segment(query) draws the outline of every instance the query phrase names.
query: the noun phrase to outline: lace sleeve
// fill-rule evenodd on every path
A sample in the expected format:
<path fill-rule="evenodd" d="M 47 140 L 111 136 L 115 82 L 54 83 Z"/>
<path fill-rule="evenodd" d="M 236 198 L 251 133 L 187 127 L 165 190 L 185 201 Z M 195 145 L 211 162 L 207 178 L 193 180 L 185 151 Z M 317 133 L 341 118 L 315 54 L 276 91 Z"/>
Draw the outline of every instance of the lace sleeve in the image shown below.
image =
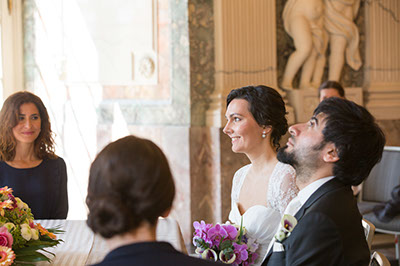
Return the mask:
<path fill-rule="evenodd" d="M 291 200 L 295 197 L 296 197 L 299 191 L 298 187 L 297 187 L 295 182 L 296 176 L 295 170 L 289 165 L 285 164 L 283 164 L 284 169 L 282 172 L 280 189 L 280 193 L 278 195 L 278 203 L 279 201 L 278 209 L 282 215 L 284 211 Z"/>
<path fill-rule="evenodd" d="M 295 183 L 295 170 L 289 165 L 278 162 L 272 175 L 271 175 L 269 188 L 268 193 L 268 202 L 272 208 L 278 211 L 282 214 L 288 204 L 291 200 L 293 198 L 298 194 L 298 189 Z"/>
<path fill-rule="evenodd" d="M 251 165 L 248 165 L 244 166 L 235 172 L 232 183 L 231 198 L 231 202 L 237 202 L 239 198 L 239 195 L 242 184 L 247 173 L 248 169 L 250 166 Z"/>

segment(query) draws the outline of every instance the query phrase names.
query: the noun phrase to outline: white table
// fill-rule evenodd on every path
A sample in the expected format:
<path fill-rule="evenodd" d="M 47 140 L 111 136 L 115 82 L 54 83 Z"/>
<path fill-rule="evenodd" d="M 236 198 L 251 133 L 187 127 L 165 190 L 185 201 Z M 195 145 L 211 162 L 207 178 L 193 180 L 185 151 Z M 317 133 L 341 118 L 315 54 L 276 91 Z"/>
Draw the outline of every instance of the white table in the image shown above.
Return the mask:
<path fill-rule="evenodd" d="M 40 224 L 46 228 L 52 228 L 61 225 L 60 229 L 65 231 L 65 233 L 56 236 L 64 241 L 64 242 L 54 248 L 45 249 L 57 255 L 52 261 L 52 265 L 69 265 L 73 266 L 88 265 L 101 261 L 108 252 L 109 251 L 105 241 L 101 236 L 94 234 L 86 224 L 86 220 L 37 220 Z M 177 222 L 170 218 L 164 219 L 160 218 L 158 222 L 156 235 L 157 241 L 165 241 L 170 243 L 178 250 L 187 254 L 185 246 L 179 226 Z M 50 264 L 43 262 L 36 264 L 42 266 Z"/>

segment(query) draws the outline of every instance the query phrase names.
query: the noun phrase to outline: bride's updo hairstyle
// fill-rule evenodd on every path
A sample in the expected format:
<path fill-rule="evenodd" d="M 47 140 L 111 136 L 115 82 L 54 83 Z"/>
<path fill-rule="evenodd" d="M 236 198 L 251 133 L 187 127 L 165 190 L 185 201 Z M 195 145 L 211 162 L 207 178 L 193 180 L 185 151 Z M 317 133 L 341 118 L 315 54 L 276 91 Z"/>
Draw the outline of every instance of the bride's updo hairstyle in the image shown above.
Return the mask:
<path fill-rule="evenodd" d="M 171 172 L 166 158 L 160 148 L 151 141 L 133 136 L 128 136 L 109 144 L 99 153 L 91 166 L 86 203 L 89 209 L 87 223 L 94 233 L 98 233 L 106 239 L 136 229 L 141 225 L 145 223 L 155 226 L 159 216 L 163 215 L 171 208 L 175 192 L 175 188 Z"/>
<path fill-rule="evenodd" d="M 271 140 L 274 147 L 278 150 L 280 146 L 279 142 L 281 138 L 288 131 L 288 125 L 286 117 L 287 112 L 286 111 L 285 104 L 280 94 L 274 89 L 270 87 L 262 85 L 256 86 L 247 86 L 232 90 L 227 97 L 227 101 L 226 108 L 233 99 L 245 99 L 249 104 L 249 110 L 258 124 L 261 126 L 272 126 Z"/>

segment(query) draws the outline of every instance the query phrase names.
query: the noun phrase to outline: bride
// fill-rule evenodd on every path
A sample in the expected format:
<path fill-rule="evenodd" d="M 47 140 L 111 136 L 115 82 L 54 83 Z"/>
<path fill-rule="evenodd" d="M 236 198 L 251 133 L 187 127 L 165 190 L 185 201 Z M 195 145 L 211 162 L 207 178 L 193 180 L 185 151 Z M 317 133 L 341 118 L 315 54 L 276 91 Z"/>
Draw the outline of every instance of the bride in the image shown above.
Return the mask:
<path fill-rule="evenodd" d="M 244 225 L 250 237 L 257 239 L 259 246 L 257 252 L 259 256 L 254 265 L 260 265 L 266 254 L 269 243 L 276 231 L 283 212 L 290 201 L 297 195 L 298 191 L 295 182 L 295 171 L 291 166 L 279 162 L 276 157 L 276 152 L 279 147 L 279 139 L 286 133 L 288 128 L 284 101 L 277 91 L 269 87 L 261 85 L 259 86 L 248 86 L 232 90 L 227 97 L 226 125 L 223 132 L 231 138 L 233 152 L 245 154 L 252 163 L 241 168 L 235 173 L 232 184 L 231 201 L 231 210 L 229 216 L 229 220 L 234 223 L 240 225 L 242 216 Z"/>

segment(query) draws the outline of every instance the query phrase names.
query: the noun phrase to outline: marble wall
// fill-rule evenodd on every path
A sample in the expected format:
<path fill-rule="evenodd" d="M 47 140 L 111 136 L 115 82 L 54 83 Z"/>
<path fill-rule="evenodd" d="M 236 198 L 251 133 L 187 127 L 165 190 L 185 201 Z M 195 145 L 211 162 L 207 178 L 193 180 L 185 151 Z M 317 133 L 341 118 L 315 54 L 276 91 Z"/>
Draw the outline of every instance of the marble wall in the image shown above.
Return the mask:
<path fill-rule="evenodd" d="M 377 120 L 379 126 L 380 126 L 384 133 L 386 137 L 386 145 L 389 146 L 400 146 L 400 120 Z"/>
<path fill-rule="evenodd" d="M 177 193 L 172 214 L 179 222 L 186 244 L 190 249 L 193 221 L 224 222 L 228 218 L 232 177 L 235 171 L 249 162 L 245 155 L 232 153 L 230 139 L 223 132 L 226 94 L 234 87 L 257 83 L 261 83 L 276 86 L 283 71 L 284 63 L 293 46 L 290 39 L 282 30 L 281 14 L 284 2 L 258 0 L 245 3 L 241 0 L 158 0 L 158 81 L 157 85 L 125 86 L 64 82 L 57 73 L 40 60 L 46 53 L 38 39 L 37 33 L 51 38 L 43 29 L 48 22 L 46 17 L 40 17 L 40 0 L 25 0 L 25 87 L 40 94 L 44 98 L 52 113 L 61 145 L 60 154 L 67 159 L 69 171 L 74 176 L 82 196 L 77 198 L 84 204 L 88 168 L 96 153 L 111 141 L 128 134 L 133 134 L 151 139 L 163 149 L 170 163 L 176 183 Z M 369 99 L 379 99 L 382 95 L 397 96 L 400 89 L 397 85 L 397 71 L 391 81 L 390 93 L 373 86 L 378 92 L 373 97 L 368 95 L 370 86 L 364 84 L 365 75 L 371 75 L 364 69 L 354 72 L 344 68 L 344 85 L 362 87 L 367 99 L 367 106 L 375 107 Z M 357 23 L 361 29 L 361 49 L 366 61 L 365 54 L 375 50 L 367 45 L 366 31 L 363 25 L 369 25 L 366 21 L 370 15 L 381 16 L 369 11 L 381 8 L 370 1 L 362 1 Z M 381 116 L 379 122 L 388 137 L 388 145 L 400 145 L 400 118 Z M 400 14 L 399 5 L 389 6 L 393 12 L 393 25 Z M 381 5 L 393 4 L 391 0 L 381 0 Z M 392 45 L 391 49 L 399 56 L 398 47 Z M 385 36 L 389 42 L 391 33 L 387 32 Z M 390 69 L 395 70 L 397 66 L 390 65 Z M 76 155 L 85 155 L 83 159 Z M 380 71 L 377 65 L 375 71 Z M 77 164 L 83 161 L 83 166 Z M 386 71 L 383 76 L 390 74 Z"/>
<path fill-rule="evenodd" d="M 188 7 L 189 29 L 190 59 L 190 92 L 191 106 L 190 110 L 191 116 L 191 126 L 205 126 L 205 114 L 209 107 L 210 97 L 214 89 L 215 83 L 214 72 L 215 74 L 214 55 L 214 27 L 214 23 L 213 2 L 208 0 L 189 0 Z"/>
<path fill-rule="evenodd" d="M 366 51 L 365 81 L 364 85 L 366 101 L 366 106 L 371 113 L 380 120 L 396 120 L 400 119 L 400 28 L 400 2 L 392 0 L 383 0 L 379 1 L 366 1 L 366 40 L 367 42 Z"/>
<path fill-rule="evenodd" d="M 233 154 L 230 148 L 230 139 L 224 135 L 219 127 L 206 126 L 206 112 L 209 108 L 210 98 L 215 86 L 214 47 L 214 24 L 213 3 L 207 0 L 185 1 L 176 1 L 168 0 L 171 23 L 169 27 L 170 35 L 170 66 L 166 66 L 165 73 L 170 73 L 171 94 L 167 101 L 161 102 L 152 101 L 148 102 L 144 101 L 139 102 L 132 98 L 122 95 L 123 101 L 114 97 L 104 97 L 99 109 L 98 145 L 99 149 L 112 139 L 112 129 L 117 120 L 118 112 L 122 115 L 127 127 L 127 132 L 151 139 L 161 147 L 169 160 L 176 183 L 177 193 L 171 215 L 179 221 L 187 248 L 191 249 L 192 223 L 196 220 L 203 220 L 214 223 L 226 221 L 230 207 L 230 190 L 233 173 L 244 163 L 243 157 Z M 237 157 L 243 159 L 233 159 Z"/>

